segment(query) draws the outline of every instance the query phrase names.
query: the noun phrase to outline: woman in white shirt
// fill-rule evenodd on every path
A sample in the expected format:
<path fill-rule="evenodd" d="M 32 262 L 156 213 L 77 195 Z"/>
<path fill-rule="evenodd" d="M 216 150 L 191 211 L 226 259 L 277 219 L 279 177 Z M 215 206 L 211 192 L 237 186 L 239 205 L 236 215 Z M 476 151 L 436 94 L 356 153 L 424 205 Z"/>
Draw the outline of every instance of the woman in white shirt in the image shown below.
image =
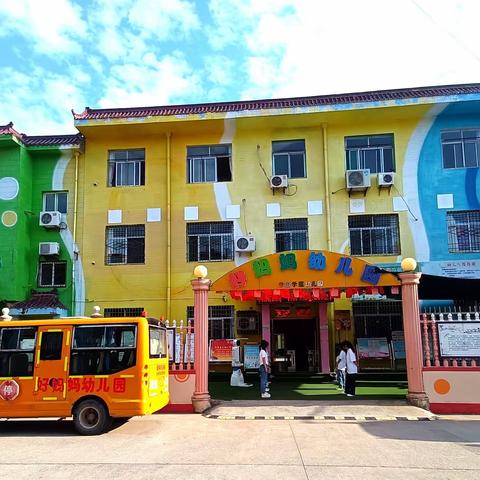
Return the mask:
<path fill-rule="evenodd" d="M 346 353 L 346 372 L 345 393 L 349 396 L 354 396 L 356 387 L 356 379 L 358 371 L 357 360 L 352 344 L 349 342 L 345 342 L 343 348 Z"/>
<path fill-rule="evenodd" d="M 259 355 L 259 366 L 260 382 L 261 398 L 269 398 L 272 396 L 267 392 L 268 378 L 268 369 L 269 365 L 267 348 L 269 344 L 266 340 L 262 340 L 260 344 Z"/>

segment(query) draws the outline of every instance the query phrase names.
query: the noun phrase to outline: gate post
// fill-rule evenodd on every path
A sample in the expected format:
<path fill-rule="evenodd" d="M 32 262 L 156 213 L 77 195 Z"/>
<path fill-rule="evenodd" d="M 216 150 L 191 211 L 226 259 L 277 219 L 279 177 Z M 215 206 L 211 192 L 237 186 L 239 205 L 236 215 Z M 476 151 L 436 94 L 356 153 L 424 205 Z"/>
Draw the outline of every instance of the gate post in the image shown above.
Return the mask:
<path fill-rule="evenodd" d="M 423 354 L 420 321 L 420 316 L 418 296 L 418 285 L 420 280 L 421 274 L 413 271 L 416 267 L 416 262 L 412 259 L 404 259 L 402 262 L 402 268 L 404 272 L 399 274 L 402 284 L 402 303 L 406 358 L 408 388 L 407 401 L 411 404 L 425 409 L 429 409 L 429 399 L 425 392 L 423 378 Z"/>
<path fill-rule="evenodd" d="M 210 396 L 208 390 L 208 367 L 209 363 L 208 350 L 208 294 L 211 283 L 206 277 L 208 272 L 206 267 L 200 265 L 195 268 L 194 274 L 197 278 L 191 281 L 194 294 L 194 357 L 195 381 L 195 389 L 192 398 L 193 407 L 195 412 L 200 413 L 211 407 Z"/>

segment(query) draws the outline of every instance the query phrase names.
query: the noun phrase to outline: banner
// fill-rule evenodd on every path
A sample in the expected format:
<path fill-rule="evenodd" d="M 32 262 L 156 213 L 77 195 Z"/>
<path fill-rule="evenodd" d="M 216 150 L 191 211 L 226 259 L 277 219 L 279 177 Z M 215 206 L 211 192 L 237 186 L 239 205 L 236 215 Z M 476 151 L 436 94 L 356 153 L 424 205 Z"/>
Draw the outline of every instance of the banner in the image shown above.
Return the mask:
<path fill-rule="evenodd" d="M 480 357 L 480 322 L 468 321 L 470 322 L 455 323 L 453 322 L 437 323 L 438 328 L 441 356 L 465 357 Z"/>
<path fill-rule="evenodd" d="M 232 362 L 232 349 L 234 341 L 233 339 L 211 339 L 209 345 L 209 362 Z"/>
<path fill-rule="evenodd" d="M 380 337 L 376 338 L 357 338 L 358 351 L 358 355 L 359 359 L 369 359 L 367 358 L 385 359 L 390 358 L 390 353 L 387 339 L 384 337 Z"/>
<path fill-rule="evenodd" d="M 244 366 L 245 370 L 250 369 L 255 369 L 255 370 L 259 368 L 259 344 L 253 345 L 244 345 Z"/>

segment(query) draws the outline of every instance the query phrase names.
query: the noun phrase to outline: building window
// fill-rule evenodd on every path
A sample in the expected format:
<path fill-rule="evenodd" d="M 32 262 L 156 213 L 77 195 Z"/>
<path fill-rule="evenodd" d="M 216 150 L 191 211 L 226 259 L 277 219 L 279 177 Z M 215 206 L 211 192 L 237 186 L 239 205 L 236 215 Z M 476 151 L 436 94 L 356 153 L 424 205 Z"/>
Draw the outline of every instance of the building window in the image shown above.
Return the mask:
<path fill-rule="evenodd" d="M 120 307 L 121 308 L 104 308 L 104 318 L 121 317 L 140 317 L 144 311 L 144 307 L 128 307 L 124 308 Z"/>
<path fill-rule="evenodd" d="M 305 140 L 290 140 L 288 141 L 276 141 L 272 142 L 273 168 L 273 175 L 286 175 L 290 178 L 302 178 L 306 177 L 306 161 Z"/>
<path fill-rule="evenodd" d="M 244 311 L 238 311 L 236 314 L 236 330 L 237 336 L 242 335 L 261 335 L 260 321 L 258 312 L 253 310 L 246 310 Z"/>
<path fill-rule="evenodd" d="M 441 136 L 443 163 L 444 168 L 448 169 L 455 168 L 471 168 L 480 167 L 480 129 L 467 129 L 465 130 L 450 130 L 441 132 Z"/>
<path fill-rule="evenodd" d="M 345 137 L 346 160 L 347 170 L 369 169 L 370 173 L 391 172 L 395 172 L 394 151 L 394 138 L 393 134 L 385 134 L 381 135 L 374 135 Z"/>
<path fill-rule="evenodd" d="M 125 186 L 137 186 L 145 184 L 145 149 L 133 149 L 131 150 L 111 150 L 108 154 L 108 187 Z"/>
<path fill-rule="evenodd" d="M 447 212 L 448 244 L 450 254 L 451 253 L 480 252 L 480 210 L 475 211 L 469 211 Z"/>
<path fill-rule="evenodd" d="M 398 215 L 355 215 L 348 218 L 350 241 L 351 255 L 367 256 L 368 255 L 396 255 L 400 254 L 400 243 Z"/>
<path fill-rule="evenodd" d="M 106 264 L 143 264 L 145 261 L 145 225 L 131 225 L 129 226 L 112 226 L 106 228 Z"/>
<path fill-rule="evenodd" d="M 233 339 L 234 337 L 233 327 L 234 313 L 234 306 L 208 306 L 209 328 L 209 339 Z M 187 320 L 191 320 L 192 326 L 194 323 L 194 306 L 187 306 Z"/>
<path fill-rule="evenodd" d="M 231 164 L 231 144 L 222 145 L 192 146 L 187 147 L 187 161 L 188 183 L 223 182 L 232 181 Z"/>
<path fill-rule="evenodd" d="M 275 220 L 274 226 L 275 230 L 275 234 L 276 252 L 290 251 L 295 250 L 304 250 L 308 249 L 308 220 L 305 218 L 298 218 L 296 219 L 281 219 Z"/>
<path fill-rule="evenodd" d="M 40 262 L 39 266 L 38 285 L 40 287 L 66 287 L 66 277 L 67 263 L 63 261 L 59 261 L 57 262 Z"/>
<path fill-rule="evenodd" d="M 67 206 L 68 192 L 45 192 L 43 195 L 43 211 L 57 211 L 63 214 L 67 214 Z"/>
<path fill-rule="evenodd" d="M 228 261 L 233 260 L 233 222 L 202 222 L 200 223 L 191 223 L 187 224 L 187 261 L 191 262 L 196 261 Z"/>

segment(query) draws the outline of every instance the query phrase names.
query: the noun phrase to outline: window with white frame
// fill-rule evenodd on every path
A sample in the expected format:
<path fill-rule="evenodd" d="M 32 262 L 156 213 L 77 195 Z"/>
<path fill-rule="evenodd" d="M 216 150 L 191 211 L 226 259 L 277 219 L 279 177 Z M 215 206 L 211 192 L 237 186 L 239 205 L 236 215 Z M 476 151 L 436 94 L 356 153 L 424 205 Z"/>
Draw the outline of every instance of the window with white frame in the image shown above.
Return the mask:
<path fill-rule="evenodd" d="M 108 187 L 129 186 L 139 186 L 145 184 L 145 149 L 131 149 L 129 150 L 110 150 L 108 153 Z"/>
<path fill-rule="evenodd" d="M 451 253 L 455 253 L 480 252 L 480 210 L 468 211 L 447 212 L 448 244 L 450 254 Z"/>
<path fill-rule="evenodd" d="M 458 129 L 442 131 L 441 136 L 443 164 L 444 169 L 467 168 L 475 168 L 480 167 L 480 129 Z"/>
<path fill-rule="evenodd" d="M 305 140 L 290 140 L 286 141 L 272 141 L 272 148 L 273 166 L 272 170 L 274 175 L 286 175 L 290 178 L 302 178 L 306 177 L 306 159 Z"/>
<path fill-rule="evenodd" d="M 106 264 L 143 264 L 145 261 L 145 225 L 129 225 L 127 226 L 110 226 L 106 228 Z"/>
<path fill-rule="evenodd" d="M 233 249 L 233 222 L 197 222 L 197 223 L 187 223 L 187 261 L 191 262 L 196 261 L 228 261 L 233 260 L 234 256 Z"/>
<path fill-rule="evenodd" d="M 228 182 L 232 180 L 231 156 L 231 144 L 220 145 L 187 146 L 187 173 L 188 183 L 224 182 Z"/>
<path fill-rule="evenodd" d="M 351 255 L 365 256 L 372 255 L 396 255 L 400 254 L 400 241 L 398 215 L 392 214 L 386 214 L 382 215 L 361 215 L 349 216 L 348 220 Z"/>
<path fill-rule="evenodd" d="M 356 136 L 345 137 L 346 165 L 348 170 L 369 169 L 370 173 L 395 172 L 394 147 L 394 134 L 380 134 L 378 135 Z"/>
<path fill-rule="evenodd" d="M 209 334 L 208 332 L 209 339 L 234 339 L 234 333 L 233 327 L 234 317 L 234 306 L 219 305 L 221 306 L 208 306 Z M 194 306 L 187 306 L 187 320 L 191 320 L 192 326 L 194 323 Z"/>
<path fill-rule="evenodd" d="M 67 214 L 67 208 L 68 192 L 63 191 L 61 192 L 43 192 L 43 211 L 57 211 L 63 214 Z"/>
<path fill-rule="evenodd" d="M 64 261 L 57 261 L 53 262 L 39 262 L 38 285 L 40 287 L 65 287 L 66 285 L 67 263 Z"/>
<path fill-rule="evenodd" d="M 274 223 L 275 233 L 276 252 L 290 251 L 295 250 L 304 250 L 308 249 L 308 220 L 305 218 L 297 218 L 295 219 L 276 219 Z"/>

